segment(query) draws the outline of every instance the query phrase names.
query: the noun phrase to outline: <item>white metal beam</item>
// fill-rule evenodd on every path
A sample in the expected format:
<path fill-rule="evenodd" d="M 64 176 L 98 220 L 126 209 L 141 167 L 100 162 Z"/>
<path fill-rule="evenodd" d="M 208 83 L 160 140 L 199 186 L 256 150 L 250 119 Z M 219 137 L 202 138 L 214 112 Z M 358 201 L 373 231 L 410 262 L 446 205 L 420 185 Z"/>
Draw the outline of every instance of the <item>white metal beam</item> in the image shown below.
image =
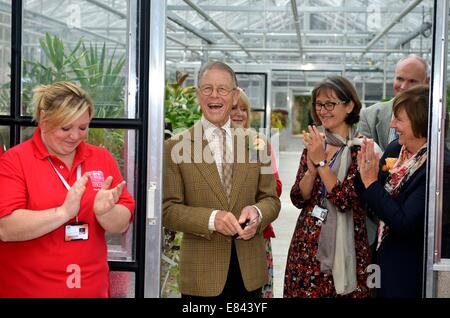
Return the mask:
<path fill-rule="evenodd" d="M 258 62 L 256 58 L 252 56 L 252 54 L 245 48 L 243 44 L 225 29 L 212 18 L 208 13 L 198 6 L 191 1 L 189 0 L 182 0 L 185 2 L 192 8 L 209 22 L 222 32 L 222 33 L 239 46 L 246 54 L 257 62 Z"/>
<path fill-rule="evenodd" d="M 291 0 L 291 5 L 294 22 L 297 38 L 298 47 L 299 47 L 300 62 L 303 62 L 303 56 L 302 41 L 300 25 L 300 19 L 298 13 L 296 0 Z"/>
<path fill-rule="evenodd" d="M 423 0 L 415 0 L 415 1 L 411 3 L 397 16 L 382 30 L 376 35 L 374 39 L 371 40 L 364 50 L 361 56 L 361 57 L 370 50 L 372 46 L 376 43 L 393 27 L 406 15 L 416 7 Z"/>

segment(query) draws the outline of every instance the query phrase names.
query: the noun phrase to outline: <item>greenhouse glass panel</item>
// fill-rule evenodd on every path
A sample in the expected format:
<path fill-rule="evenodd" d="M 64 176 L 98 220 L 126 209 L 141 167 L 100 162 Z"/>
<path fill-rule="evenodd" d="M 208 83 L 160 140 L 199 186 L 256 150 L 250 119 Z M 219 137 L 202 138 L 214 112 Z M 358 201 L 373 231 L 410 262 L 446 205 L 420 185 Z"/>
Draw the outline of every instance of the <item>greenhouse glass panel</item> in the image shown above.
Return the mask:
<path fill-rule="evenodd" d="M 0 126 L 0 154 L 4 152 L 8 149 L 10 148 L 10 127 L 6 126 Z"/>
<path fill-rule="evenodd" d="M 95 118 L 136 118 L 134 113 L 128 113 L 127 100 L 127 88 L 128 64 L 127 53 L 128 41 L 129 1 L 97 1 L 25 0 L 23 4 L 22 65 L 22 115 L 32 115 L 32 89 L 38 85 L 48 84 L 57 81 L 71 81 L 79 83 L 95 101 Z"/>
<path fill-rule="evenodd" d="M 450 154 L 449 150 L 450 142 L 450 123 L 449 119 L 450 111 L 450 104 L 449 71 L 449 65 L 447 64 L 447 84 L 446 99 L 447 105 L 446 110 L 445 129 L 444 158 L 443 181 L 443 189 L 442 212 L 442 217 L 441 221 L 442 227 L 441 232 L 441 258 L 446 259 L 450 259 L 450 200 L 446 197 L 449 193 L 450 189 Z M 448 64 L 448 56 L 447 58 L 447 62 Z"/>
<path fill-rule="evenodd" d="M 0 1 L 0 115 L 10 115 L 10 92 L 9 88 L 10 76 L 11 72 L 10 68 L 11 58 L 11 1 Z"/>

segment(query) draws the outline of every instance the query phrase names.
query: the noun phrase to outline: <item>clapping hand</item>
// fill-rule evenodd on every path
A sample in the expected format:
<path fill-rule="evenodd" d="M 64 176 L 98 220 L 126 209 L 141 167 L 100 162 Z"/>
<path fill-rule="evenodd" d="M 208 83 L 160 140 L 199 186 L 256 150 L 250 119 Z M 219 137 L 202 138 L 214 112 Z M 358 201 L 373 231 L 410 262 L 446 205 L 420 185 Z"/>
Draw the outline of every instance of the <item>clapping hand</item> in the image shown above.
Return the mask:
<path fill-rule="evenodd" d="M 366 189 L 374 182 L 377 181 L 379 169 L 379 155 L 375 153 L 374 148 L 374 141 L 371 139 L 364 138 L 361 148 L 358 153 L 357 159 L 358 167 L 361 177 L 361 179 Z"/>
<path fill-rule="evenodd" d="M 82 177 L 75 182 L 70 189 L 67 194 L 64 202 L 62 206 L 60 207 L 67 216 L 71 219 L 77 216 L 79 212 L 81 199 L 86 189 L 86 185 L 88 181 L 88 173 L 85 173 Z"/>
<path fill-rule="evenodd" d="M 311 159 L 309 155 L 307 155 L 307 166 L 309 173 L 311 173 L 313 175 L 317 175 L 317 169 Z M 308 147 L 311 143 L 312 145 L 311 138 L 311 134 L 307 132 L 303 131 L 303 140 L 304 148 L 308 149 Z"/>
<path fill-rule="evenodd" d="M 308 169 L 309 169 L 322 160 L 326 159 L 325 146 L 325 140 L 323 136 L 319 131 L 316 126 L 311 125 L 307 127 L 309 132 L 304 134 L 306 138 L 305 141 L 305 146 L 308 151 Z"/>
<path fill-rule="evenodd" d="M 101 216 L 105 214 L 113 208 L 117 202 L 121 194 L 126 182 L 124 181 L 118 184 L 115 188 L 109 189 L 111 185 L 113 178 L 114 177 L 110 176 L 105 180 L 101 189 L 97 193 L 95 197 L 94 206 L 94 212 L 97 216 Z"/>

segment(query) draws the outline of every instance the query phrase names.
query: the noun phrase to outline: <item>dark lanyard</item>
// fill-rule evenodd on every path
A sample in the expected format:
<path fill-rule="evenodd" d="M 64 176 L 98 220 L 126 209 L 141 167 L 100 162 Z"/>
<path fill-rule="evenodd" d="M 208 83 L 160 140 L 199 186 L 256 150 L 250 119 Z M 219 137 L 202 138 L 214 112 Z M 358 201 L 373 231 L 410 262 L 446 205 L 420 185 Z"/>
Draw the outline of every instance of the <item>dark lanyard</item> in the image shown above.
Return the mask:
<path fill-rule="evenodd" d="M 324 202 L 326 194 L 326 188 L 324 184 L 321 179 L 321 186 L 320 184 L 321 190 L 321 196 L 320 203 L 323 208 L 324 206 Z M 339 153 L 342 152 L 345 146 L 346 145 L 342 146 L 341 146 L 339 150 L 335 153 L 330 161 L 329 165 L 330 169 L 332 168 Z M 325 149 L 323 150 L 326 150 L 327 144 L 326 142 L 325 144 Z"/>

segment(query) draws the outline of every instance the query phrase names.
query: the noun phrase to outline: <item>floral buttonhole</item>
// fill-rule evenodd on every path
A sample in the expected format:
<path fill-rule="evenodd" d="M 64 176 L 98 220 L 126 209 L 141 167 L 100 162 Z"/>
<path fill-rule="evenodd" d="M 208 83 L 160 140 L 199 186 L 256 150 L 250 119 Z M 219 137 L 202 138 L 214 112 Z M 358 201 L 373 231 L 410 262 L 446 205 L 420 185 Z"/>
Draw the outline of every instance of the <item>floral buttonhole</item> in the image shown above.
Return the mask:
<path fill-rule="evenodd" d="M 385 160 L 386 164 L 382 166 L 382 171 L 387 172 L 388 172 L 393 168 L 395 164 L 398 159 L 399 158 L 386 157 Z"/>

